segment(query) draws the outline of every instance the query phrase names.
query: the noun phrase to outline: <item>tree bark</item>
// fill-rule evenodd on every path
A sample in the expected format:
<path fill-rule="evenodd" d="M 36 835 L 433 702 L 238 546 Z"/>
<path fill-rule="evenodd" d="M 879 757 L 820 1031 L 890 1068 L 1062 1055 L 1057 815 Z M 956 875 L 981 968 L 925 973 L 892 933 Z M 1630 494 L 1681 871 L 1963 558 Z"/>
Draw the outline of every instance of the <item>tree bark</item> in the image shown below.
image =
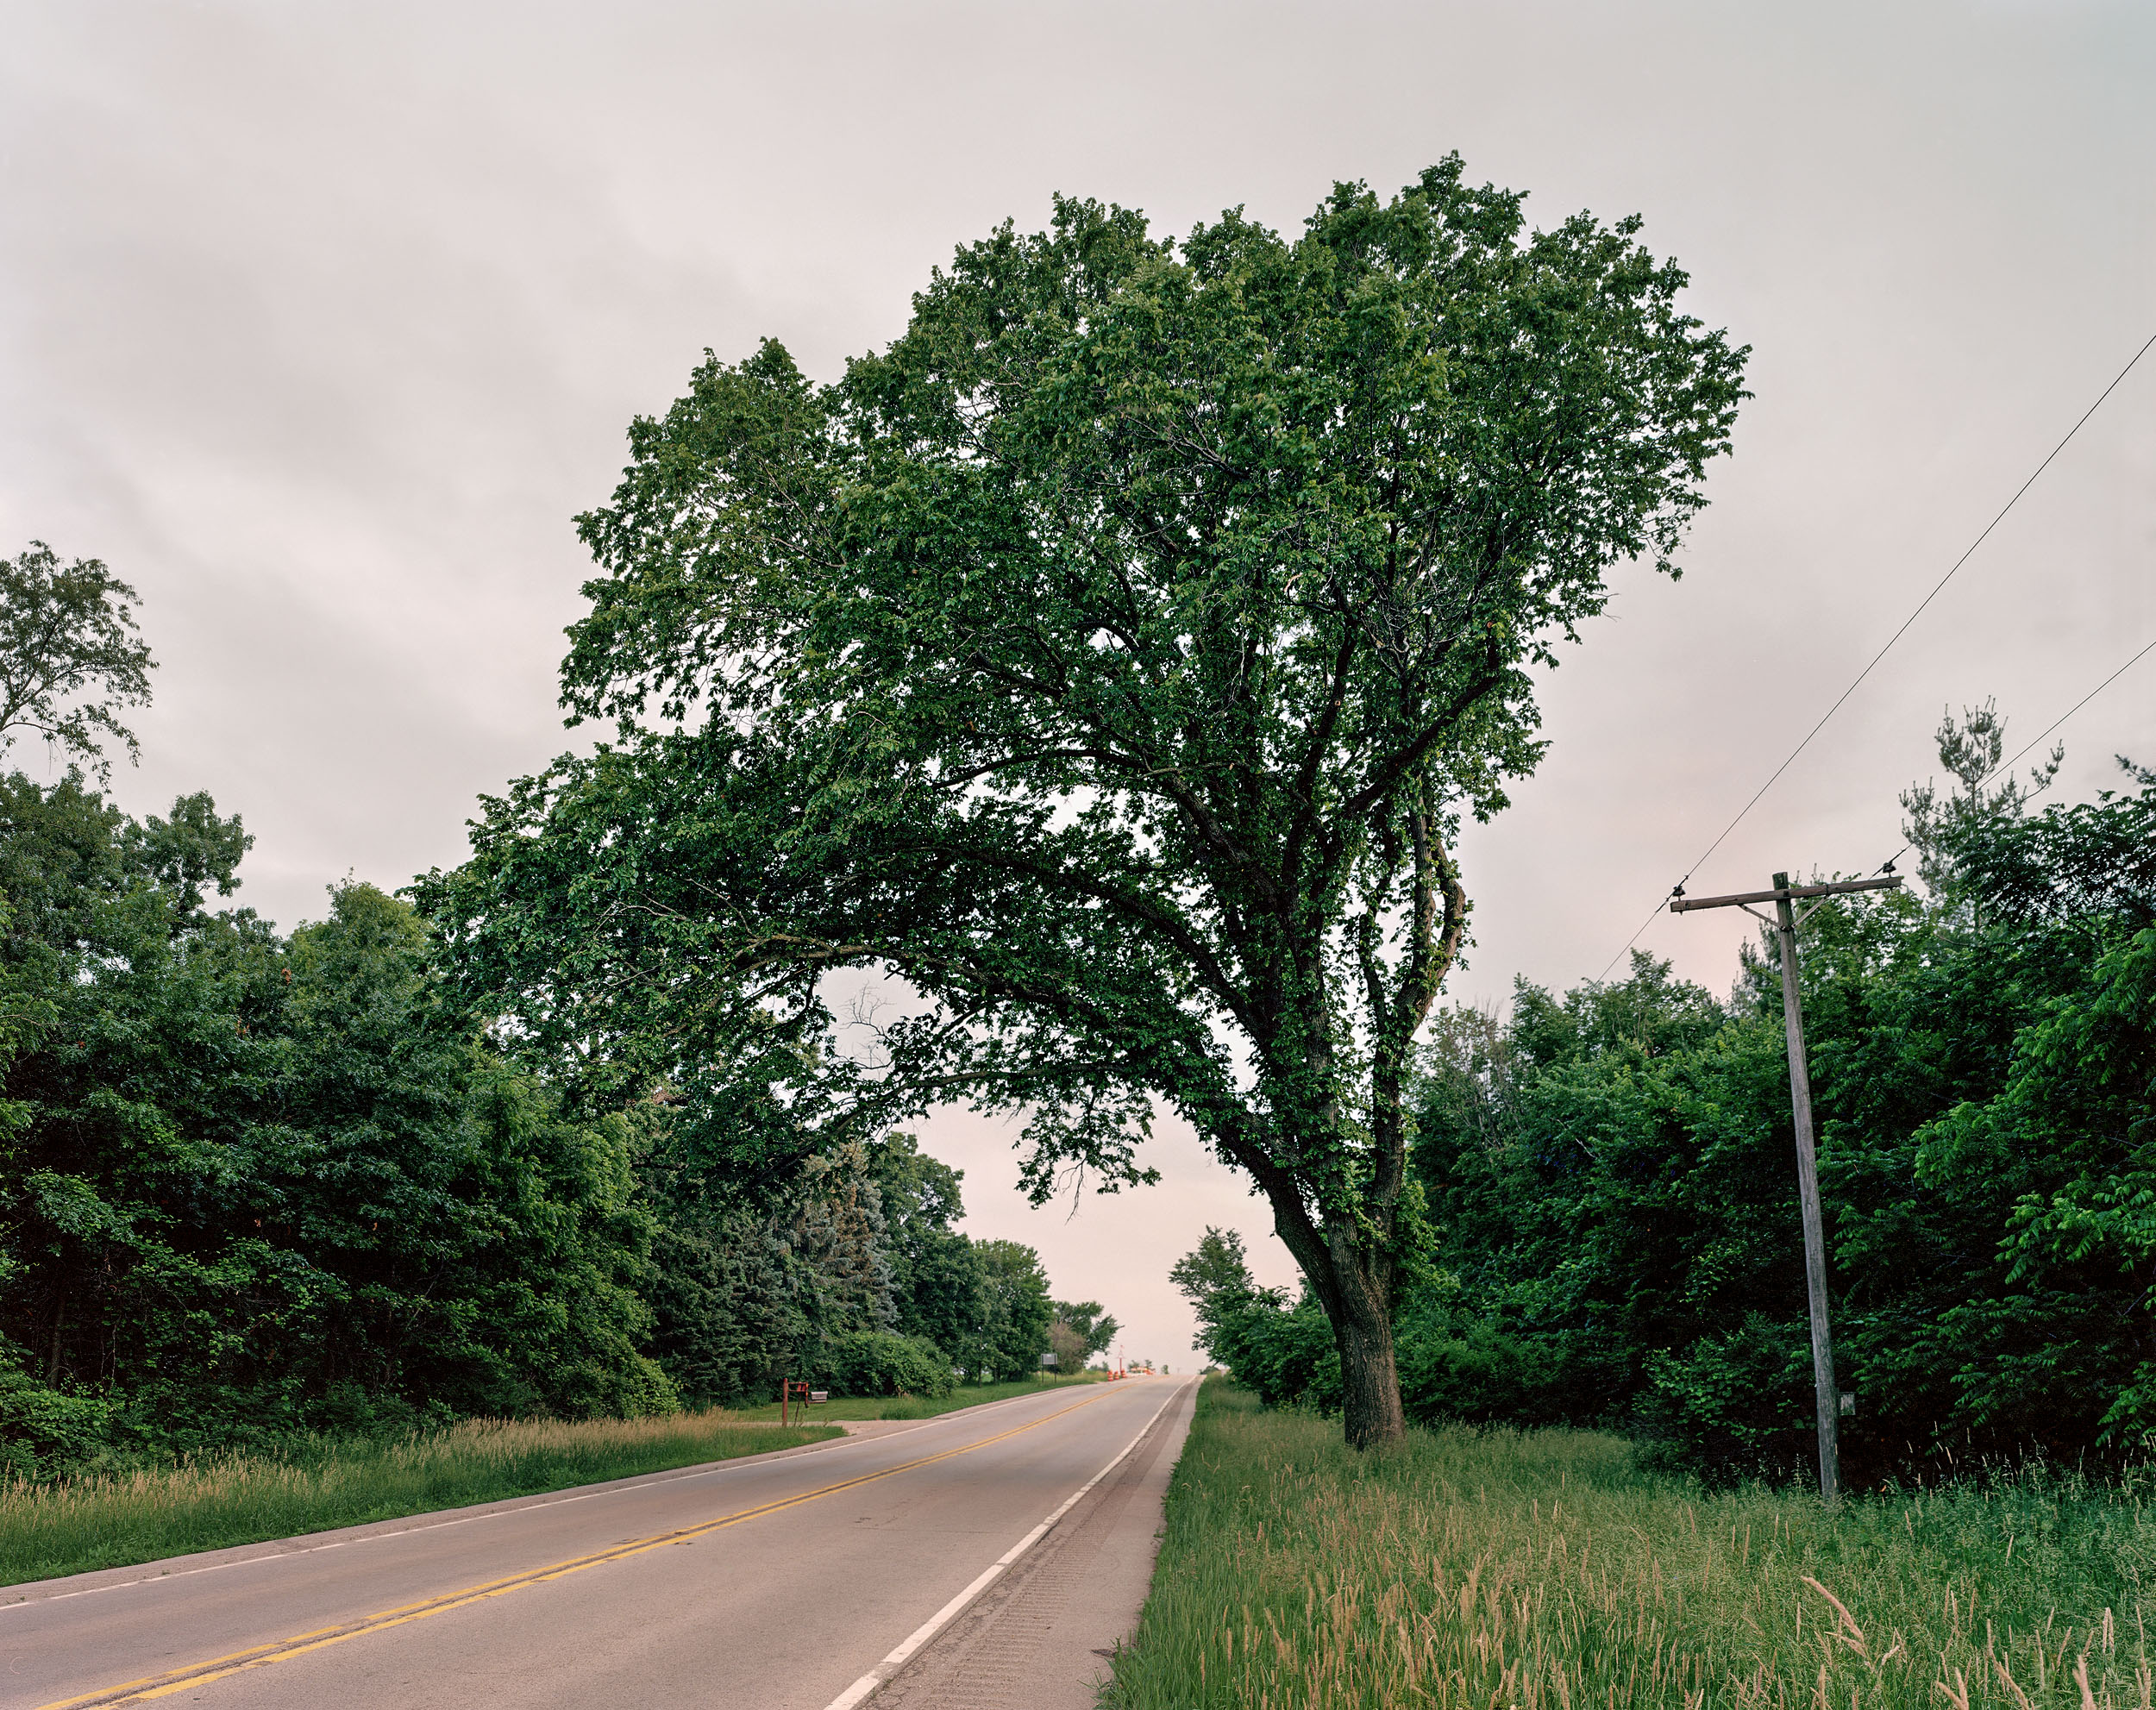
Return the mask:
<path fill-rule="evenodd" d="M 1398 1375 L 1388 1290 L 1366 1275 L 1360 1265 L 1338 1266 L 1341 1307 L 1332 1320 L 1341 1364 L 1345 1441 L 1351 1447 L 1364 1450 L 1397 1442 L 1404 1437 L 1405 1421 Z"/>
<path fill-rule="evenodd" d="M 1350 1447 L 1369 1449 L 1399 1441 L 1406 1432 L 1393 1334 L 1392 1264 L 1387 1255 L 1365 1250 L 1363 1230 L 1353 1225 L 1321 1227 L 1310 1217 L 1286 1173 L 1260 1165 L 1256 1170 L 1275 1210 L 1275 1230 L 1293 1255 L 1317 1297 L 1334 1334 L 1341 1366 L 1344 1438 Z"/>
<path fill-rule="evenodd" d="M 64 1280 L 56 1289 L 53 1320 L 46 1382 L 48 1387 L 57 1387 L 60 1376 L 65 1307 L 67 1301 Z"/>

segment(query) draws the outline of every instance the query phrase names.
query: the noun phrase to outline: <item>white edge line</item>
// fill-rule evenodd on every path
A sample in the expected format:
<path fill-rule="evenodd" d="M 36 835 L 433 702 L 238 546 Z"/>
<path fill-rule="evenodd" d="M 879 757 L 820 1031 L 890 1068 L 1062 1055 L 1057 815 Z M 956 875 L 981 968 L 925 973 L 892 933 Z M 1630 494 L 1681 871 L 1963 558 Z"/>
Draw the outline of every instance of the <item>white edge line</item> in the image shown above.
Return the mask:
<path fill-rule="evenodd" d="M 1035 1544 L 1085 1496 L 1129 1456 L 1186 1387 L 1178 1384 L 1136 1435 L 1088 1481 L 1016 1544 L 826 1707 L 826 1710 L 855 1710 Z"/>
<path fill-rule="evenodd" d="M 730 1457 L 687 1470 L 673 1469 L 637 1475 L 570 1494 L 536 1492 L 527 1497 L 498 1499 L 504 1506 L 489 1507 L 489 1512 L 442 1519 L 424 1512 L 404 1518 L 416 1522 L 409 1526 L 376 1521 L 385 1529 L 361 1538 L 342 1538 L 289 1550 L 263 1549 L 263 1552 L 213 1564 L 155 1574 L 40 1597 L 7 1597 L 17 1586 L 0 1587 L 0 1613 L 147 1585 L 160 1585 L 203 1574 L 285 1561 L 325 1550 L 498 1519 L 514 1514 L 616 1494 L 662 1482 L 681 1482 L 711 1477 L 818 1450 L 834 1450 L 853 1444 L 872 1444 L 901 1433 L 884 1433 L 880 1436 L 844 1437 L 749 1456 Z M 1059 1393 L 1045 1390 L 959 1409 L 918 1422 L 922 1427 L 960 1420 L 1009 1405 Z M 264 1546 L 287 1540 L 262 1540 Z"/>

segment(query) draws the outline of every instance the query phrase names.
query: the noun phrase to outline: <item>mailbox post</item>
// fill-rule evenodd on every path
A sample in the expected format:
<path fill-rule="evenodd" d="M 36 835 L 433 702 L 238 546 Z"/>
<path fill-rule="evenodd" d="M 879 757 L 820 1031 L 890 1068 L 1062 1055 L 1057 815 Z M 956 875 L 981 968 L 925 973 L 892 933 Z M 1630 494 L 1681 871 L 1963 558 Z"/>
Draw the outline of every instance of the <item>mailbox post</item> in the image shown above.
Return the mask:
<path fill-rule="evenodd" d="M 805 1381 L 796 1381 L 782 1376 L 781 1384 L 781 1425 L 788 1424 L 788 1401 L 798 1399 L 801 1406 L 805 1407 L 812 1400 L 811 1385 Z"/>

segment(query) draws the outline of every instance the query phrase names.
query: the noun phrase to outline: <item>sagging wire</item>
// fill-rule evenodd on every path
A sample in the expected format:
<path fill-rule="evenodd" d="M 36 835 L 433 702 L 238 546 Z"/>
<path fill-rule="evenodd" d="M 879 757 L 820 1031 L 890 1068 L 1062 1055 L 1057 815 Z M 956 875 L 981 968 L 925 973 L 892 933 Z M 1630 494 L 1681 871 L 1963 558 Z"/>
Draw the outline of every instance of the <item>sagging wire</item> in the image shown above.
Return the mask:
<path fill-rule="evenodd" d="M 2012 495 L 1804 736 L 1702 854 L 1691 862 L 1683 878 L 1661 898 L 1597 977 L 1598 983 L 1631 950 L 1670 898 L 1682 897 L 1691 875 L 1710 858 L 1921 616 L 2152 348 L 2156 348 L 2156 334 L 2152 334 Z M 2056 726 L 2112 680 L 2109 679 L 2053 725 Z"/>

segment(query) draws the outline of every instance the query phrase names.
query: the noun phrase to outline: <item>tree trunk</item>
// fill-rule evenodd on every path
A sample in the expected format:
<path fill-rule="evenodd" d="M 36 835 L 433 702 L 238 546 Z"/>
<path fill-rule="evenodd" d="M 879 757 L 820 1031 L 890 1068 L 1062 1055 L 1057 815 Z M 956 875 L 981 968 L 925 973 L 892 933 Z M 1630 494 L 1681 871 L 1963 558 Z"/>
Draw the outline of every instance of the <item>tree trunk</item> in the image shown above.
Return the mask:
<path fill-rule="evenodd" d="M 1370 1449 L 1401 1440 L 1405 1431 L 1392 1325 L 1391 1262 L 1383 1255 L 1366 1252 L 1361 1230 L 1339 1226 L 1321 1228 L 1313 1221 L 1283 1176 L 1265 1182 L 1275 1207 L 1275 1229 L 1297 1261 L 1319 1301 L 1332 1329 L 1341 1363 L 1344 1437 L 1351 1448 Z"/>
<path fill-rule="evenodd" d="M 1345 1439 L 1350 1446 L 1362 1450 L 1396 1442 L 1404 1436 L 1405 1425 L 1388 1303 L 1372 1300 L 1360 1276 L 1343 1277 L 1344 1309 L 1334 1320 L 1333 1327 L 1341 1363 Z"/>
<path fill-rule="evenodd" d="M 56 1288 L 54 1312 L 46 1382 L 48 1387 L 57 1387 L 60 1380 L 65 1307 L 67 1301 L 64 1281 Z"/>

